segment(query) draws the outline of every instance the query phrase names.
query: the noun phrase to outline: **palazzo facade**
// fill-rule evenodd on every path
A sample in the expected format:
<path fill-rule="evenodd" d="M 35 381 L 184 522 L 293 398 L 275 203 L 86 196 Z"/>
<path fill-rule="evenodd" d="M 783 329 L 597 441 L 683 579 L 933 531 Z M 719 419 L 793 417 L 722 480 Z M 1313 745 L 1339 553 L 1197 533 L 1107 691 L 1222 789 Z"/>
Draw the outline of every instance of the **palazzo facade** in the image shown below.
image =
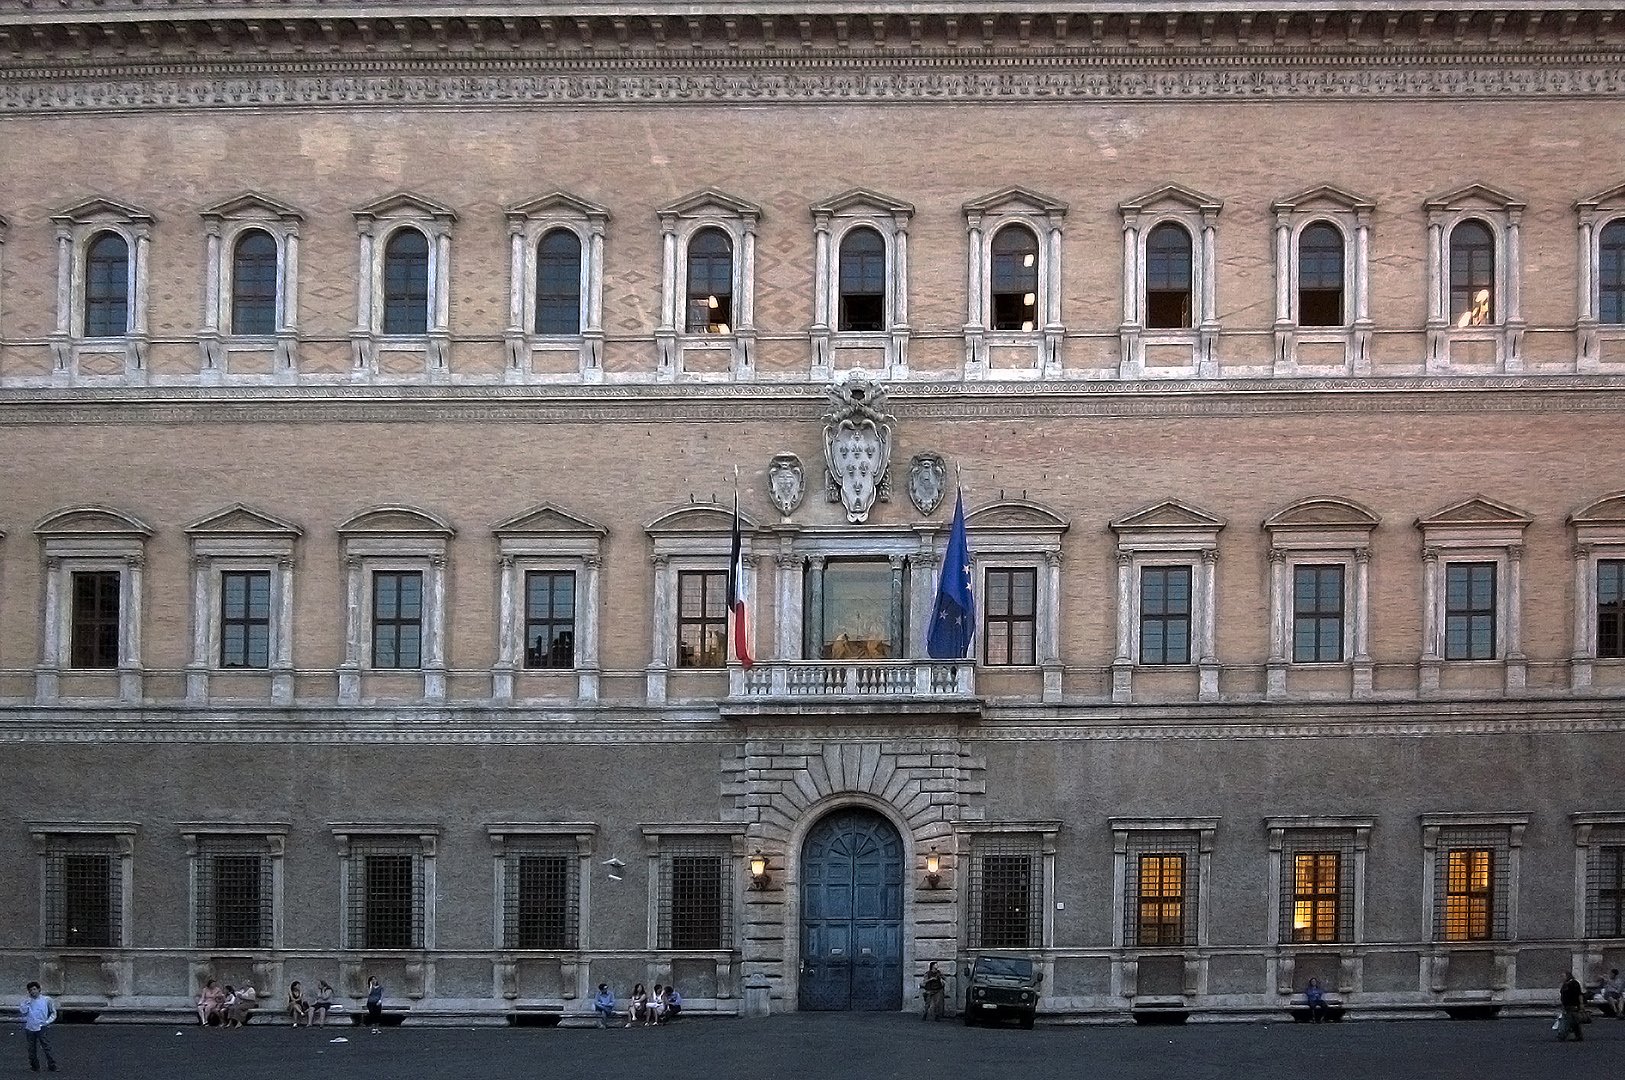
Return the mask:
<path fill-rule="evenodd" d="M 416 1022 L 589 1015 L 592 987 L 674 982 L 697 1013 L 916 1007 L 920 974 L 986 953 L 1029 955 L 1044 973 L 1041 1013 L 1108 1022 L 1160 1010 L 1204 1019 L 1279 1015 L 1314 976 L 1356 1017 L 1550 1008 L 1561 976 L 1625 967 L 1625 157 L 1625 13 L 1563 2 L 1431 5 L 1115 3 L 1097 7 L 656 3 L 615 15 L 594 4 L 284 3 L 0 0 L 0 771 L 13 812 L 0 827 L 0 867 L 15 904 L 0 929 L 0 984 L 39 979 L 64 1007 L 130 1019 L 187 1012 L 202 980 L 251 981 L 273 1002 L 292 978 L 359 1000 L 372 974 Z M 923 642 L 960 493 L 978 612 L 970 656 L 931 660 Z M 729 564 L 738 538 L 748 667 L 731 641 Z"/>

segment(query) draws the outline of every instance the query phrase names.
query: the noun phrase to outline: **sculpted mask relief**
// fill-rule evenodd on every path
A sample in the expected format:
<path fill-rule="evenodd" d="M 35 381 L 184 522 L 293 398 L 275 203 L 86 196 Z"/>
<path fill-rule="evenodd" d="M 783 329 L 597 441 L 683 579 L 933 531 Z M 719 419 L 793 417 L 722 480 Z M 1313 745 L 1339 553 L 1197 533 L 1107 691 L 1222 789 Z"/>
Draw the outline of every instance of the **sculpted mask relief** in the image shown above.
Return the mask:
<path fill-rule="evenodd" d="M 833 407 L 825 416 L 824 442 L 826 455 L 828 496 L 830 501 L 842 503 L 852 524 L 864 522 L 877 498 L 886 499 L 889 493 L 888 474 L 893 418 L 884 412 L 886 392 L 860 374 L 855 374 L 844 382 L 833 385 L 828 391 Z"/>

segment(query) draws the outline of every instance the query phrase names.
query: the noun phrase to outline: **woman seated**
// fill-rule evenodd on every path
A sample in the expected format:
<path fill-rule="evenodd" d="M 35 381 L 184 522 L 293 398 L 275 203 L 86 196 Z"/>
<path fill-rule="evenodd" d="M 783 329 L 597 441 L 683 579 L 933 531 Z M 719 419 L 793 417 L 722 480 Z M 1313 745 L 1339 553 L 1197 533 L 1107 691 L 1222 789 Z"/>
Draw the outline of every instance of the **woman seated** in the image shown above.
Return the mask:
<path fill-rule="evenodd" d="M 646 1026 L 652 1026 L 663 1022 L 665 1007 L 665 990 L 661 984 L 655 984 L 652 992 L 649 998 L 645 1022 Z"/>
<path fill-rule="evenodd" d="M 333 1006 L 333 988 L 324 980 L 319 980 L 316 997 L 310 1003 L 310 1016 L 306 1026 L 326 1026 L 328 1015 Z"/>
<path fill-rule="evenodd" d="M 631 1027 L 634 1022 L 646 1023 L 649 1012 L 648 1004 L 649 1000 L 647 991 L 642 983 L 635 983 L 629 1001 L 627 1027 Z"/>
<path fill-rule="evenodd" d="M 306 1026 L 310 1026 L 311 1009 L 304 997 L 300 981 L 296 980 L 290 984 L 287 997 L 287 1006 L 292 1024 L 296 1027 L 303 1021 Z"/>
<path fill-rule="evenodd" d="M 212 1023 L 220 1022 L 225 997 L 225 993 L 212 978 L 207 980 L 196 1001 L 196 1009 L 200 1025 L 205 1027 Z"/>
<path fill-rule="evenodd" d="M 233 998 L 229 993 L 231 987 L 227 987 L 229 1000 L 225 1010 L 225 1027 L 244 1027 L 250 1014 L 257 1006 L 257 994 L 252 985 L 246 985 L 240 990 L 236 991 Z"/>

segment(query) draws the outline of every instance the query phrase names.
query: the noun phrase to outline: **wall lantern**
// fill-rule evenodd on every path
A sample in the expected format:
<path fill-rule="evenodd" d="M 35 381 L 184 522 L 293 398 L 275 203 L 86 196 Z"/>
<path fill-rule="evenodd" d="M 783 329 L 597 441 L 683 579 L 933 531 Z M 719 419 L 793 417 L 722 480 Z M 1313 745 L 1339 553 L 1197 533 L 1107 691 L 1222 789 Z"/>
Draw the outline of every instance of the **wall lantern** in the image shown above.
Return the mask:
<path fill-rule="evenodd" d="M 936 889 L 940 887 L 940 874 L 941 866 L 940 857 L 934 845 L 926 856 L 926 870 L 925 879 L 927 888 Z"/>
<path fill-rule="evenodd" d="M 749 864 L 751 879 L 751 890 L 764 890 L 769 886 L 768 859 L 758 850 L 750 857 Z"/>

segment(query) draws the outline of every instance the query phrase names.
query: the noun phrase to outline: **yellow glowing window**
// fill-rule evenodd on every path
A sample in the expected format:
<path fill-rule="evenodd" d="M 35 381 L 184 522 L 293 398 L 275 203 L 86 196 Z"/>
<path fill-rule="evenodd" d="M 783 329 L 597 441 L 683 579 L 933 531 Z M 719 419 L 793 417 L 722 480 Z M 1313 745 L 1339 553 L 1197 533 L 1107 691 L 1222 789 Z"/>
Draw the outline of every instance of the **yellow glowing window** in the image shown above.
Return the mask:
<path fill-rule="evenodd" d="M 1493 851 L 1488 849 L 1458 849 L 1447 852 L 1447 877 L 1444 936 L 1446 940 L 1489 940 L 1492 935 L 1493 913 Z"/>
<path fill-rule="evenodd" d="M 1340 855 L 1336 852 L 1302 852 L 1294 855 L 1293 874 L 1293 925 L 1292 940 L 1299 942 L 1333 942 L 1338 940 L 1340 867 Z"/>

